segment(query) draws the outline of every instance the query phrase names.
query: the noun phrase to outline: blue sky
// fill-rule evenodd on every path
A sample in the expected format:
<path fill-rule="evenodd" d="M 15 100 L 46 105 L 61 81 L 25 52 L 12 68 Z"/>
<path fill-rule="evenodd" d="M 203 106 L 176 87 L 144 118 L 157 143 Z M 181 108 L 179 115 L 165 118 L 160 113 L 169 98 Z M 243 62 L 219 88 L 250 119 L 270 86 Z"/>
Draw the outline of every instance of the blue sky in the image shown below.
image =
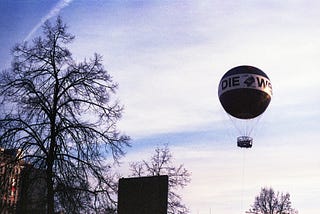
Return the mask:
<path fill-rule="evenodd" d="M 244 213 L 259 192 L 261 187 L 270 186 L 279 191 L 290 193 L 293 206 L 301 213 L 316 214 L 319 210 L 320 180 L 319 132 L 320 106 L 319 83 L 320 51 L 320 5 L 319 1 L 297 0 L 289 1 L 265 0 L 220 1 L 216 0 L 198 1 L 86 1 L 82 0 L 56 1 L 21 0 L 17 1 L 0 0 L 0 64 L 2 69 L 10 65 L 10 50 L 15 43 L 30 39 L 42 32 L 39 27 L 45 19 L 54 19 L 59 13 L 69 26 L 69 31 L 77 37 L 70 47 L 75 59 L 80 61 L 96 52 L 103 55 L 105 67 L 119 84 L 118 98 L 125 107 L 124 115 L 119 125 L 122 131 L 131 136 L 133 147 L 128 150 L 123 162 L 140 160 L 148 157 L 155 147 L 168 143 L 177 163 L 184 163 L 186 168 L 192 172 L 192 182 L 182 191 L 185 202 L 193 213 L 206 214 L 210 212 L 215 213 Z M 274 96 L 268 109 L 256 125 L 253 132 L 254 144 L 252 149 L 244 150 L 237 148 L 235 140 L 239 133 L 221 107 L 217 96 L 218 84 L 223 74 L 232 67 L 245 64 L 252 65 L 264 70 L 272 80 Z"/>

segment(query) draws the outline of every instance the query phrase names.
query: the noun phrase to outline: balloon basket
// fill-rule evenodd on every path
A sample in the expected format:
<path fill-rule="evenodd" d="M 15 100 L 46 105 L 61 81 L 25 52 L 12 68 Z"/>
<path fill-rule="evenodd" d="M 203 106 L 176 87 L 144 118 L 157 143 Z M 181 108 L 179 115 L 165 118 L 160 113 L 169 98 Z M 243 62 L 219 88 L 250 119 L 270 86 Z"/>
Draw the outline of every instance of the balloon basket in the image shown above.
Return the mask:
<path fill-rule="evenodd" d="M 241 136 L 237 138 L 237 146 L 241 148 L 251 148 L 253 143 L 253 138 L 252 138 L 248 136 Z"/>

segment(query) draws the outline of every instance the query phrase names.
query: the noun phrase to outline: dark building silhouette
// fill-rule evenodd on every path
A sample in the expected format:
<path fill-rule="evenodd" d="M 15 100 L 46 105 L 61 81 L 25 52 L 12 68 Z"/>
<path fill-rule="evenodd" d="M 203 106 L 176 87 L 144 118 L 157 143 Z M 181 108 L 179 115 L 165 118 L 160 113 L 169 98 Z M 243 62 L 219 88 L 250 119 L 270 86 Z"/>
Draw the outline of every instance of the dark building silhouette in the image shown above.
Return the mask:
<path fill-rule="evenodd" d="M 168 178 L 167 174 L 162 176 L 141 177 L 131 178 L 122 178 L 119 180 L 118 203 L 118 214 L 155 214 L 167 214 L 168 192 Z"/>
<path fill-rule="evenodd" d="M 46 188 L 45 175 L 44 171 L 35 168 L 31 165 L 22 160 L 18 160 L 21 156 L 21 150 L 13 149 L 6 149 L 0 148 L 0 213 L 3 214 L 28 213 L 45 213 L 46 208 L 45 203 Z"/>

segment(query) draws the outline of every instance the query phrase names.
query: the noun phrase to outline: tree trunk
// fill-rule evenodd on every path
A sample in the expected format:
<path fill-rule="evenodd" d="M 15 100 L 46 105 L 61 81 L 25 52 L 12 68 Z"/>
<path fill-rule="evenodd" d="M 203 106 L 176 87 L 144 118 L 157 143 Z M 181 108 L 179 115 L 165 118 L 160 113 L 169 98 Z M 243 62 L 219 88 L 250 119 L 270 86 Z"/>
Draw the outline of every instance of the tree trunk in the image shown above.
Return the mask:
<path fill-rule="evenodd" d="M 54 214 L 54 194 L 52 174 L 52 163 L 48 163 L 48 167 L 46 171 L 47 180 L 46 178 L 47 184 L 47 214 Z"/>

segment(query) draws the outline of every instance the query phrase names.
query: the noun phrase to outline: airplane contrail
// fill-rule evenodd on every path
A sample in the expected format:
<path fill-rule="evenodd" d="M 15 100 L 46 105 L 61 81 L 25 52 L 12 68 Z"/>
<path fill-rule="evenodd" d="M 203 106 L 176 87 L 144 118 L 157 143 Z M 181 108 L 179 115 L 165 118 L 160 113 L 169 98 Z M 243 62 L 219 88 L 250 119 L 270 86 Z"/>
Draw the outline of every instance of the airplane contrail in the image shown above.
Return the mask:
<path fill-rule="evenodd" d="M 55 16 L 64 8 L 70 4 L 73 0 L 60 0 L 50 11 L 49 13 L 42 18 L 38 24 L 33 27 L 33 28 L 29 33 L 24 40 L 24 41 L 28 41 L 32 36 L 46 21 L 54 16 Z"/>

